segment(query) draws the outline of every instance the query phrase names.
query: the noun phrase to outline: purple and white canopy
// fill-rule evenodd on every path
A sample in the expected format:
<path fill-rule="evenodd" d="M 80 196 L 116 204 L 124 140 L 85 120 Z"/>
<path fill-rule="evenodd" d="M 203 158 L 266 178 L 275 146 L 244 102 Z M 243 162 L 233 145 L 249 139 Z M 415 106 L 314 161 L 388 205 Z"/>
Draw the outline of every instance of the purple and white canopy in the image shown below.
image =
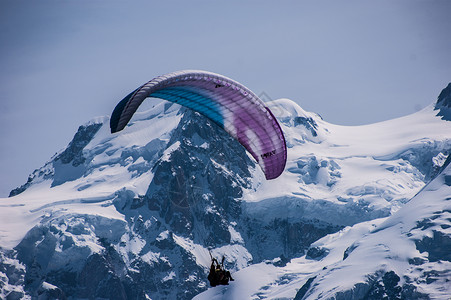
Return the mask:
<path fill-rule="evenodd" d="M 128 95 L 117 105 L 112 114 L 110 122 L 111 132 L 114 133 L 123 130 L 145 98 L 151 97 L 164 99 L 187 107 L 205 116 L 224 129 L 244 146 L 259 164 L 268 180 L 277 178 L 284 170 L 287 157 L 287 151 L 284 136 L 280 126 L 273 114 L 260 98 L 246 87 L 235 81 L 224 76 L 210 72 L 193 70 L 186 70 L 171 73 L 157 77 L 146 83 Z"/>

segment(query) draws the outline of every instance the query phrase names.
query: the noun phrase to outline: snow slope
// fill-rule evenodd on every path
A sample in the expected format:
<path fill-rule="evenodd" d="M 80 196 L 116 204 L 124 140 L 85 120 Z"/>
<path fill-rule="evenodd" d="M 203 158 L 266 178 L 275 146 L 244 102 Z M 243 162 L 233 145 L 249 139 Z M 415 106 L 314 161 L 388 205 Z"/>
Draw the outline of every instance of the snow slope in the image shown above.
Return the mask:
<path fill-rule="evenodd" d="M 173 299 L 248 299 L 276 298 L 325 299 L 334 298 L 361 299 L 363 295 L 399 295 L 441 299 L 447 293 L 446 282 L 449 278 L 449 254 L 445 251 L 431 251 L 432 246 L 446 247 L 449 239 L 449 167 L 439 174 L 451 150 L 451 123 L 432 105 L 412 115 L 371 125 L 349 127 L 330 124 L 314 113 L 307 112 L 289 99 L 279 99 L 268 104 L 281 123 L 289 147 L 286 171 L 278 178 L 267 182 L 262 172 L 243 148 L 220 129 L 198 114 L 166 102 L 155 102 L 149 110 L 138 113 L 123 132 L 110 135 L 107 117 L 96 118 L 80 127 L 70 144 L 29 177 L 27 183 L 11 192 L 11 197 L 0 199 L 0 284 L 2 298 L 7 295 L 85 298 L 89 297 Z M 227 287 L 208 288 L 206 277 L 210 259 L 209 250 L 217 257 L 225 255 L 227 265 L 237 280 Z"/>
<path fill-rule="evenodd" d="M 436 299 L 446 299 L 451 293 L 451 287 L 449 283 L 451 279 L 451 232 L 450 228 L 451 206 L 451 167 L 449 159 L 446 168 L 432 181 L 396 213 L 387 219 L 350 245 L 346 254 L 346 258 L 332 265 L 326 270 L 318 272 L 311 288 L 302 299 L 328 299 L 337 294 L 344 299 L 352 297 L 358 297 L 362 298 L 367 295 L 384 294 L 409 299 L 417 297 L 428 297 Z M 389 274 L 396 282 L 377 282 Z M 416 293 L 411 294 L 412 287 L 415 287 Z M 318 284 L 320 290 L 313 286 Z M 372 273 L 373 277 L 367 275 Z"/>
<path fill-rule="evenodd" d="M 446 168 L 405 205 L 390 217 L 360 223 L 324 237 L 311 245 L 305 256 L 293 259 L 283 267 L 279 265 L 280 260 L 266 261 L 239 271 L 233 276 L 238 279 L 229 286 L 213 288 L 199 295 L 194 299 L 294 299 L 448 299 L 451 292 L 451 258 L 449 250 L 451 246 L 450 218 L 451 206 L 451 159 L 448 159 Z"/>

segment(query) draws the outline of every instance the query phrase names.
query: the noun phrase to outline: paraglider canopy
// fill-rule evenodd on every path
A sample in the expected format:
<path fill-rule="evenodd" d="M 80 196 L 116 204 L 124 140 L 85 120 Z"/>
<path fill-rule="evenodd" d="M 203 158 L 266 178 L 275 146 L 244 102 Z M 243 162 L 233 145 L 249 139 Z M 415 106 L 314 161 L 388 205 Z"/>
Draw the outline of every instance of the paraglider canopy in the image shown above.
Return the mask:
<path fill-rule="evenodd" d="M 242 144 L 258 163 L 264 172 L 266 179 L 275 179 L 284 171 L 287 157 L 287 151 L 284 136 L 279 124 L 269 108 L 265 106 L 264 102 L 250 90 L 236 81 L 221 75 L 204 71 L 186 70 L 179 71 L 156 77 L 135 90 L 118 103 L 112 114 L 110 121 L 111 132 L 113 133 L 123 130 L 145 98 L 151 97 L 164 99 L 188 107 L 210 119 Z"/>

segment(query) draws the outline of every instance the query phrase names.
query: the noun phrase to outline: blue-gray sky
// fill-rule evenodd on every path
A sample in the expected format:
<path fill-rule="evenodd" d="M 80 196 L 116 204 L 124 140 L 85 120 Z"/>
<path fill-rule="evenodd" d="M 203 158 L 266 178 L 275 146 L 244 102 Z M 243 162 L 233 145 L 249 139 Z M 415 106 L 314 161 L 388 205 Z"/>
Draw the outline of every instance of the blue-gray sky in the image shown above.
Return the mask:
<path fill-rule="evenodd" d="M 368 124 L 409 114 L 433 102 L 451 79 L 451 0 L 325 1 L 105 1 L 101 0 L 63 1 L 58 0 L 28 1 L 0 0 L 0 197 L 8 196 L 10 190 L 26 182 L 28 174 L 40 167 L 55 153 L 66 146 L 80 125 L 96 116 L 109 115 L 118 101 L 131 90 L 158 75 L 181 69 L 202 69 L 222 74 L 241 82 L 258 94 L 264 92 L 272 98 L 291 98 L 307 110 L 319 113 L 328 122 L 346 125 Z"/>

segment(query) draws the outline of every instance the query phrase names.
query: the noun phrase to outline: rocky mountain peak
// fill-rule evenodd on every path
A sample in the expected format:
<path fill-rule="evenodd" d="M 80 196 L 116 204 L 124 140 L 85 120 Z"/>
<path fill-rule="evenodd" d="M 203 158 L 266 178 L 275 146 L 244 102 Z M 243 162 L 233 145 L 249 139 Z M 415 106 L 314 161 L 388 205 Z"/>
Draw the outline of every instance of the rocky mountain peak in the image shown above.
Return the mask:
<path fill-rule="evenodd" d="M 399 288 L 415 290 L 418 285 L 402 286 L 402 271 L 391 268 L 380 270 L 359 255 L 365 249 L 359 242 L 367 236 L 377 236 L 373 230 L 412 198 L 448 164 L 447 157 L 451 148 L 451 123 L 438 118 L 432 109 L 398 119 L 360 127 L 337 126 L 326 122 L 318 115 L 305 111 L 291 100 L 282 99 L 267 103 L 280 122 L 289 147 L 287 166 L 280 178 L 268 180 L 245 149 L 222 129 L 198 113 L 163 102 L 144 112 L 138 112 L 123 131 L 111 135 L 107 118 L 97 119 L 80 127 L 70 144 L 29 177 L 27 182 L 13 197 L 1 199 L 0 222 L 0 297 L 144 299 L 182 299 L 243 298 L 294 298 L 299 289 L 298 299 L 331 288 L 330 297 L 341 295 L 347 299 L 359 298 L 356 294 L 316 283 L 335 269 L 330 265 L 344 263 L 352 275 L 363 265 L 369 268 L 362 271 L 362 282 L 369 278 L 371 282 L 358 284 L 359 290 L 400 296 Z M 412 237 L 395 234 L 391 237 L 409 240 L 418 252 L 415 257 L 408 257 L 415 266 L 428 260 L 426 281 L 435 279 L 437 260 L 450 259 L 445 251 L 430 252 L 429 245 L 448 241 L 446 222 L 448 211 L 441 208 L 442 202 L 437 201 L 431 215 L 419 215 L 420 227 L 412 226 Z M 210 288 L 207 279 L 210 262 L 210 253 L 217 258 L 224 258 L 224 263 L 237 280 L 231 286 Z M 434 180 L 431 190 L 450 186 L 450 176 L 448 172 L 440 181 Z M 443 92 L 438 103 L 447 107 L 449 94 Z M 368 239 L 369 246 L 384 244 L 386 239 Z M 406 216 L 415 218 L 416 210 L 412 209 Z M 440 278 L 434 284 L 438 286 L 446 279 Z M 403 257 L 401 248 L 394 257 Z M 426 205 L 430 201 L 416 201 Z"/>

